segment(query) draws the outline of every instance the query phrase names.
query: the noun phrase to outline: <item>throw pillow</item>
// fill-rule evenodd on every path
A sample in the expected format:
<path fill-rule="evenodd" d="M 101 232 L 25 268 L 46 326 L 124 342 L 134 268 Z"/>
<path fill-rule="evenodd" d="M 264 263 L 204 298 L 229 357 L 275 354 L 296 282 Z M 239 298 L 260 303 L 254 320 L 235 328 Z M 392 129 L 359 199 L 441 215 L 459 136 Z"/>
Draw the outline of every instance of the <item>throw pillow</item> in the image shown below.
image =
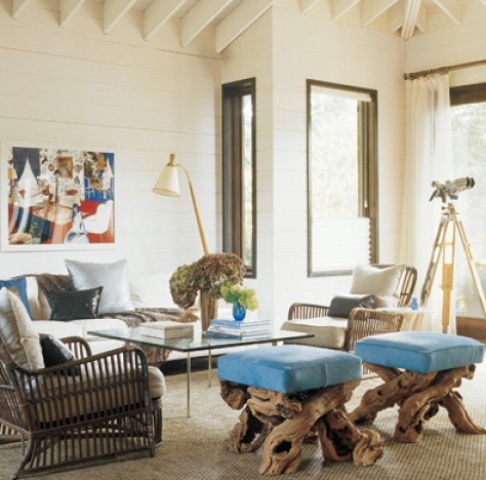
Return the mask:
<path fill-rule="evenodd" d="M 45 368 L 58 365 L 76 360 L 76 359 L 72 351 L 63 343 L 58 339 L 48 334 L 40 334 L 40 341 Z M 68 375 L 79 375 L 81 372 L 79 365 L 68 369 Z"/>
<path fill-rule="evenodd" d="M 90 289 L 74 291 L 51 291 L 47 294 L 49 305 L 51 310 L 50 317 L 51 320 L 64 320 L 66 321 L 78 319 L 88 319 L 95 318 L 98 313 L 100 298 L 103 287 L 99 287 Z"/>
<path fill-rule="evenodd" d="M 99 286 L 103 286 L 103 292 L 100 298 L 99 309 L 98 313 L 102 314 L 125 311 L 129 311 L 134 309 L 130 296 L 128 272 L 128 264 L 126 260 L 117 261 L 112 263 L 88 263 L 65 259 L 65 263 L 74 286 L 76 290 L 95 288 Z"/>
<path fill-rule="evenodd" d="M 350 293 L 355 294 L 373 294 L 376 296 L 374 308 L 378 308 L 383 307 L 396 306 L 398 302 L 400 281 L 405 270 L 405 264 L 383 268 L 379 268 L 369 265 L 357 265 L 354 270 L 352 284 Z"/>
<path fill-rule="evenodd" d="M 375 295 L 342 294 L 340 295 L 336 295 L 331 301 L 328 313 L 328 317 L 335 317 L 348 318 L 351 311 L 355 308 L 373 308 L 375 301 Z"/>
<path fill-rule="evenodd" d="M 0 336 L 5 347 L 14 362 L 20 367 L 30 371 L 37 370 L 44 367 L 44 363 L 38 334 L 33 327 L 31 320 L 21 300 L 14 293 L 4 288 L 0 290 Z"/>
<path fill-rule="evenodd" d="M 0 280 L 0 289 L 4 287 L 17 292 L 19 297 L 24 305 L 30 318 L 32 317 L 31 313 L 30 306 L 28 299 L 27 290 L 26 277 L 20 277 L 16 278 L 4 280 Z"/>

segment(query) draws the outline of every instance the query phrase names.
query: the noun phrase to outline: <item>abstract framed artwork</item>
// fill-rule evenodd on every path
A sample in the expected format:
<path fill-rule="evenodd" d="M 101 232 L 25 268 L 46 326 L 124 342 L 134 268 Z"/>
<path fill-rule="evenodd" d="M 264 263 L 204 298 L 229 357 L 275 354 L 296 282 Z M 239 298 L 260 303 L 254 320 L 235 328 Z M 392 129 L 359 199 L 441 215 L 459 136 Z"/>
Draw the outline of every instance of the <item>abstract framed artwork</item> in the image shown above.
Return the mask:
<path fill-rule="evenodd" d="M 25 142 L 21 142 L 6 144 L 2 141 L 1 240 L 3 250 L 18 251 L 24 250 L 106 248 L 115 245 L 115 153 L 102 150 L 80 150 L 69 148 L 54 148 L 25 146 Z"/>

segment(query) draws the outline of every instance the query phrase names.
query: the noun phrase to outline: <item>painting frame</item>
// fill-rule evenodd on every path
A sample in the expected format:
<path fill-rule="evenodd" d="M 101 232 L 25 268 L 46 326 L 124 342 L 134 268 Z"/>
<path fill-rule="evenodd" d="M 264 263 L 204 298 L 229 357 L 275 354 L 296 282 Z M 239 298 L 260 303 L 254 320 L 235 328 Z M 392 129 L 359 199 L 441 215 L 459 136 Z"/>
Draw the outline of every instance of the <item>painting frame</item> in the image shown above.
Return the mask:
<path fill-rule="evenodd" d="M 99 148 L 83 148 L 68 146 L 61 146 L 37 142 L 3 140 L 0 144 L 0 243 L 2 251 L 31 251 L 113 249 L 116 245 L 116 201 L 115 190 L 116 168 L 116 154 L 113 149 Z"/>

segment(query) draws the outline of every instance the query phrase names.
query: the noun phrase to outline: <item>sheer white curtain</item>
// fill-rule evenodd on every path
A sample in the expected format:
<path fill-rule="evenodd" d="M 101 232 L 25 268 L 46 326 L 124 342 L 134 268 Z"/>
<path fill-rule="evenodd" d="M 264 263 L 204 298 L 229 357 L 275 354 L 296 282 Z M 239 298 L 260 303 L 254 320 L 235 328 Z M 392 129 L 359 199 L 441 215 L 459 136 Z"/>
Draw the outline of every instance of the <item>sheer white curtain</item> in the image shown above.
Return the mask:
<path fill-rule="evenodd" d="M 419 274 L 415 294 L 419 297 L 431 256 L 434 242 L 441 216 L 441 200 L 428 201 L 434 190 L 431 185 L 433 181 L 443 182 L 452 177 L 452 157 L 449 90 L 449 74 L 429 76 L 407 81 L 407 117 L 406 140 L 406 161 L 401 253 L 403 262 L 415 266 Z M 437 314 L 425 316 L 423 329 L 441 331 L 441 311 L 440 269 L 435 278 L 433 291 L 428 304 Z M 455 331 L 455 315 L 450 320 L 450 331 Z"/>

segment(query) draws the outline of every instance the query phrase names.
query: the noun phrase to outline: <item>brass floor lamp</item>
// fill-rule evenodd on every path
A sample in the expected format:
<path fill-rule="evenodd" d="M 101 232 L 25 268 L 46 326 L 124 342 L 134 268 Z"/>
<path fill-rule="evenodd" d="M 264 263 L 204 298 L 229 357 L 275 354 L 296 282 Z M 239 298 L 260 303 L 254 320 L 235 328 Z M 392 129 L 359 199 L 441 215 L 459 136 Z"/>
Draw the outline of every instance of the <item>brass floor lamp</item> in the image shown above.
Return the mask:
<path fill-rule="evenodd" d="M 175 163 L 175 154 L 171 153 L 169 163 L 164 168 L 161 173 L 152 190 L 156 194 L 167 196 L 180 196 L 178 167 L 186 174 L 194 211 L 196 218 L 199 233 L 203 249 L 204 255 L 209 254 L 206 239 L 203 228 L 195 195 L 189 173 L 183 165 Z"/>

